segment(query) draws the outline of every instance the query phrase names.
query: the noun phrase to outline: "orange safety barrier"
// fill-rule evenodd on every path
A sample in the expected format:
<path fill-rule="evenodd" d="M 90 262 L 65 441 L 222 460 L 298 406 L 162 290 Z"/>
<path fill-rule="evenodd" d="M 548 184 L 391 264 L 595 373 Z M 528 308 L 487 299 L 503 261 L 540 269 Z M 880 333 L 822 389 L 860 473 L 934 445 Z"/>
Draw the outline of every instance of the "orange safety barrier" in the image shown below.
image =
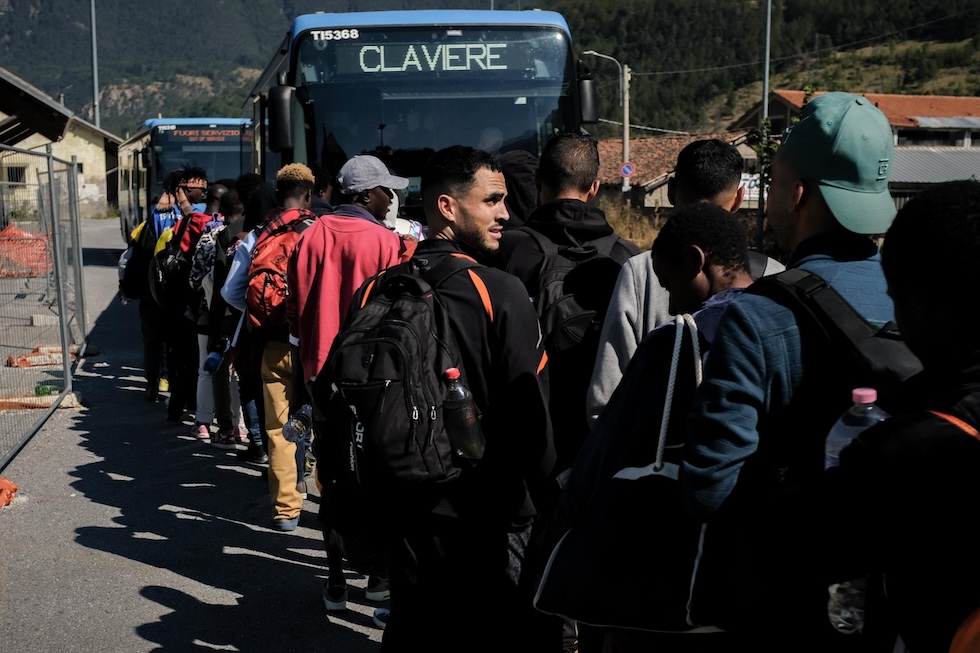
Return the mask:
<path fill-rule="evenodd" d="M 0 508 L 11 504 L 12 503 L 14 496 L 18 489 L 18 486 L 7 479 L 3 477 L 0 477 Z"/>
<path fill-rule="evenodd" d="M 6 367 L 16 367 L 20 368 L 27 367 L 47 365 L 58 365 L 62 364 L 62 352 L 61 348 L 48 346 L 39 346 L 34 348 L 31 352 L 17 356 L 8 356 L 6 363 Z M 72 346 L 69 352 L 70 360 L 74 361 L 76 357 L 77 347 Z"/>
<path fill-rule="evenodd" d="M 0 232 L 0 276 L 17 277 L 33 277 L 47 275 L 53 268 L 52 260 L 48 253 L 48 239 L 46 235 L 40 235 L 25 231 L 14 225 L 10 224 Z"/>

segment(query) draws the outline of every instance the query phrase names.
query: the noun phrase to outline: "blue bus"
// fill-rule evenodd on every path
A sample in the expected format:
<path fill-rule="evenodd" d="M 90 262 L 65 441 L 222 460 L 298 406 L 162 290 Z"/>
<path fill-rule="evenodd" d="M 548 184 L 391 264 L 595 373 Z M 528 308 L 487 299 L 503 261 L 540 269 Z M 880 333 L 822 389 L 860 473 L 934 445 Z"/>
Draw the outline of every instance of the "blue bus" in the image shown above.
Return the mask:
<path fill-rule="evenodd" d="M 127 243 L 132 229 L 149 216 L 163 190 L 163 180 L 168 173 L 180 167 L 201 167 L 208 173 L 210 182 L 220 179 L 234 179 L 252 170 L 252 138 L 251 121 L 247 119 L 202 117 L 198 118 L 161 118 L 147 119 L 136 134 L 126 139 L 119 147 L 119 191 L 118 196 L 121 233 Z"/>
<path fill-rule="evenodd" d="M 411 180 L 403 210 L 413 219 L 422 220 L 419 185 L 422 170 L 434 151 L 453 144 L 469 145 L 497 153 L 520 148 L 538 156 L 545 141 L 554 133 L 580 130 L 582 125 L 597 122 L 591 73 L 574 55 L 566 20 L 555 11 L 419 10 L 415 11 L 320 13 L 296 17 L 286 38 L 250 93 L 243 112 L 253 120 L 254 169 L 270 182 L 281 165 L 298 160 L 334 175 L 351 155 L 370 153 L 384 160 L 395 173 Z"/>

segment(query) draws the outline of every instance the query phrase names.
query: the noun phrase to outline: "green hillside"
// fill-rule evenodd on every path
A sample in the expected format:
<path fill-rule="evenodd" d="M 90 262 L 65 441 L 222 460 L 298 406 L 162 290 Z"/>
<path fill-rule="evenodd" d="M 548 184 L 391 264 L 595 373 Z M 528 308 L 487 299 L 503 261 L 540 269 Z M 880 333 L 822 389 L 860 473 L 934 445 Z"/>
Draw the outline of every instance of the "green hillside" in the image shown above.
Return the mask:
<path fill-rule="evenodd" d="M 629 65 L 634 73 L 631 84 L 631 123 L 666 130 L 705 132 L 723 127 L 760 98 L 764 66 L 767 3 L 758 0 L 543 0 L 539 2 L 404 2 L 377 0 L 225 0 L 195 4 L 180 2 L 151 3 L 140 0 L 96 0 L 101 126 L 120 135 L 135 129 L 143 118 L 158 115 L 239 115 L 248 89 L 282 40 L 293 16 L 317 10 L 344 11 L 418 8 L 555 9 L 568 19 L 577 52 L 593 49 Z M 967 95 L 980 95 L 980 4 L 973 0 L 892 0 L 772 0 L 770 87 L 799 89 L 808 84 L 820 90 Z M 67 107 L 91 121 L 93 92 L 90 3 L 56 3 L 52 0 L 0 0 L 0 64 L 57 99 L 63 93 Z M 620 119 L 618 71 L 614 63 L 584 55 L 598 82 L 602 118 Z M 597 135 L 619 134 L 616 126 L 599 125 Z"/>

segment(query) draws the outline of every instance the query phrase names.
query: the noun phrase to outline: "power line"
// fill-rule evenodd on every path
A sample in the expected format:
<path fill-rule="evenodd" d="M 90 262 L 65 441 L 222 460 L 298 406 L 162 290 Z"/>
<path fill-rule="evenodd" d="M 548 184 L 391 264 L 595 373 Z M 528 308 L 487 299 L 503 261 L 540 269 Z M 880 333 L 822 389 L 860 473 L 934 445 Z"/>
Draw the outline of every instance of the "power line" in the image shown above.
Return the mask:
<path fill-rule="evenodd" d="M 804 58 L 825 52 L 835 51 L 853 46 L 875 41 L 939 22 L 951 19 L 976 10 L 979 7 L 973 7 L 951 15 L 872 37 L 844 44 L 829 47 L 798 54 L 770 59 L 770 62 L 780 62 Z M 658 76 L 712 71 L 762 65 L 764 60 L 744 63 L 694 69 L 651 72 L 630 72 L 635 76 Z"/>
<path fill-rule="evenodd" d="M 637 125 L 631 123 L 629 128 L 642 130 L 683 135 L 690 135 L 690 132 L 680 131 Z M 621 126 L 623 121 L 616 121 L 599 118 L 599 122 Z"/>

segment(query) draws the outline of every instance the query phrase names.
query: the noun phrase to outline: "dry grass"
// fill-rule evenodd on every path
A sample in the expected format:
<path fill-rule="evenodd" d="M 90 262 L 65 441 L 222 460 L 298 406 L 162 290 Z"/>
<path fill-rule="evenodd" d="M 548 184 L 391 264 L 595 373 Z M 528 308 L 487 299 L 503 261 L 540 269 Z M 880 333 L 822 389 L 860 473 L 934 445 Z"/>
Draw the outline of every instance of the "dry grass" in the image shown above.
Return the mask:
<path fill-rule="evenodd" d="M 644 251 L 648 251 L 660 230 L 670 216 L 670 209 L 653 213 L 633 207 L 626 207 L 620 202 L 604 198 L 598 201 L 598 206 L 604 212 L 609 223 L 618 235 L 633 242 Z M 785 263 L 786 255 L 776 244 L 774 234 L 766 222 L 760 241 L 758 229 L 758 219 L 756 211 L 739 211 L 736 216 L 743 221 L 747 231 L 750 249 L 758 250 L 775 259 Z"/>
<path fill-rule="evenodd" d="M 598 202 L 599 208 L 604 212 L 609 223 L 619 236 L 633 242 L 644 251 L 649 250 L 665 219 L 659 212 L 652 215 L 638 208 L 626 206 L 620 202 L 601 198 Z"/>

